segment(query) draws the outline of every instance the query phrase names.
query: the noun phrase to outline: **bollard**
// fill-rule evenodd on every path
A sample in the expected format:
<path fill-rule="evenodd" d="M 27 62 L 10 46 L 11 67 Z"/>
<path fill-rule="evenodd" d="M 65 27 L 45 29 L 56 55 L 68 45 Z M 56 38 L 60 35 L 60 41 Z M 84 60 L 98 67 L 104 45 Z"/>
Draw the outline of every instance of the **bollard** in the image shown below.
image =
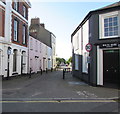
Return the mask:
<path fill-rule="evenodd" d="M 30 68 L 30 73 L 29 78 L 31 78 L 32 68 Z"/>
<path fill-rule="evenodd" d="M 51 73 L 53 69 L 51 67 Z"/>
<path fill-rule="evenodd" d="M 46 69 L 46 74 L 47 72 L 47 67 Z"/>
<path fill-rule="evenodd" d="M 42 68 L 41 70 L 41 76 L 42 74 Z"/>
<path fill-rule="evenodd" d="M 63 68 L 63 79 L 65 79 L 65 70 Z"/>

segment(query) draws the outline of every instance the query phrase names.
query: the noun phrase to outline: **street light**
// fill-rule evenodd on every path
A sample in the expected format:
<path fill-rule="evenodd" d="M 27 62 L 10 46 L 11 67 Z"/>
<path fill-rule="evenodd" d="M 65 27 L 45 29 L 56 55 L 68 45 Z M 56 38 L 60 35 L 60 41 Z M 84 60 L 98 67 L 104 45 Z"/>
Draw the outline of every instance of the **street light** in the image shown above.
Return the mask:
<path fill-rule="evenodd" d="M 10 57 L 11 51 L 11 47 L 8 47 L 7 53 L 8 57 L 8 61 L 7 74 L 7 81 L 9 78 L 9 69 Z"/>

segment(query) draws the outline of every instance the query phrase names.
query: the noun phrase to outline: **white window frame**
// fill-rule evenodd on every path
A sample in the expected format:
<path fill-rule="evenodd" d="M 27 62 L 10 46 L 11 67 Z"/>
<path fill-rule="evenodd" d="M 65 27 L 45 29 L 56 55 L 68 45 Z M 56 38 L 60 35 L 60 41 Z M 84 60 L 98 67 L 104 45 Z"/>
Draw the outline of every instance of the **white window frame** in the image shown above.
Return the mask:
<path fill-rule="evenodd" d="M 26 19 L 26 8 L 23 4 L 23 15 Z"/>
<path fill-rule="evenodd" d="M 18 21 L 16 20 L 14 20 L 14 41 L 17 41 L 18 39 Z"/>
<path fill-rule="evenodd" d="M 23 25 L 23 44 L 27 43 L 26 42 L 26 27 L 27 26 Z"/>
<path fill-rule="evenodd" d="M 115 16 L 118 16 L 118 30 L 119 32 L 120 30 L 120 18 L 119 11 L 115 11 L 113 12 L 107 13 L 99 15 L 99 39 L 101 39 L 114 38 L 120 36 L 120 33 L 118 32 L 118 35 L 114 36 L 109 36 L 105 37 L 104 34 L 104 19 L 107 18 Z"/>
<path fill-rule="evenodd" d="M 18 11 L 18 1 L 16 0 L 14 2 L 14 10 L 17 11 Z"/>
<path fill-rule="evenodd" d="M 82 63 L 82 71 L 83 73 L 87 73 L 88 75 L 88 57 L 89 53 L 88 52 L 84 52 L 83 54 Z"/>

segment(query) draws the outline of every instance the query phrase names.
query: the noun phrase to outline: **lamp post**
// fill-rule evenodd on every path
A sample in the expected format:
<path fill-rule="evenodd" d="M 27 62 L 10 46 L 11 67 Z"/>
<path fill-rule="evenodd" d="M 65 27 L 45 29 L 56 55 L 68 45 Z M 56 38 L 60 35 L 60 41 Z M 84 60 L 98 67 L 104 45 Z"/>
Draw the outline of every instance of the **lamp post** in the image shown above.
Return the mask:
<path fill-rule="evenodd" d="M 8 57 L 8 61 L 7 72 L 7 81 L 9 78 L 9 69 L 10 57 L 11 51 L 11 47 L 8 47 L 7 53 Z"/>

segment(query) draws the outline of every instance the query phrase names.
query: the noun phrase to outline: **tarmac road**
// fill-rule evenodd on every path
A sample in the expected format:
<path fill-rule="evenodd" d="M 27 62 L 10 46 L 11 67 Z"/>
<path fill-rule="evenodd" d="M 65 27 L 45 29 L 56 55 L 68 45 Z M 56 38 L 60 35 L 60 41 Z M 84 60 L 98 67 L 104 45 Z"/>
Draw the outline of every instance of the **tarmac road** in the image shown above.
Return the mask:
<path fill-rule="evenodd" d="M 72 77 L 70 73 L 66 74 L 65 80 L 62 79 L 62 71 L 55 71 L 53 72 L 43 73 L 43 75 L 39 74 L 34 74 L 30 79 L 26 76 L 18 77 L 8 80 L 4 80 L 2 84 L 2 95 L 3 99 L 2 108 L 3 112 L 118 112 L 118 104 L 119 103 L 114 100 L 118 98 L 118 91 L 117 89 L 101 87 L 93 87 L 88 85 L 76 78 Z"/>

